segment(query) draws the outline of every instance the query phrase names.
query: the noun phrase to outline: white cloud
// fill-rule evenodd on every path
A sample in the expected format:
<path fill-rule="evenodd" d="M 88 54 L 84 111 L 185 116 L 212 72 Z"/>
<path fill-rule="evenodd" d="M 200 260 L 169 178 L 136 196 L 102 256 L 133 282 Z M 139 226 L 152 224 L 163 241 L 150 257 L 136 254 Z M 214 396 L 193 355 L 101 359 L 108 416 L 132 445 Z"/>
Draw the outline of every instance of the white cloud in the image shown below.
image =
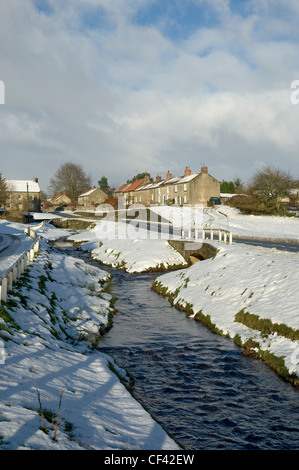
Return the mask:
<path fill-rule="evenodd" d="M 246 16 L 230 10 L 228 1 L 211 2 L 219 17 L 218 24 L 202 26 L 186 38 L 178 41 L 164 35 L 154 24 L 144 26 L 130 21 L 143 3 L 137 0 L 75 0 L 68 2 L 49 0 L 54 10 L 48 14 L 38 12 L 31 1 L 1 0 L 0 35 L 1 80 L 5 82 L 6 104 L 0 107 L 1 172 L 9 179 L 35 176 L 37 164 L 41 183 L 44 189 L 60 164 L 70 160 L 81 164 L 87 172 L 93 175 L 95 184 L 103 174 L 114 184 L 120 184 L 137 171 L 149 170 L 153 175 L 169 170 L 180 174 L 189 163 L 194 171 L 199 171 L 202 162 L 207 164 L 216 178 L 245 177 L 260 161 L 290 167 L 298 177 L 299 169 L 297 158 L 299 108 L 290 103 L 290 82 L 299 78 L 298 47 L 290 32 L 295 31 L 299 13 L 294 2 L 289 3 L 293 16 L 273 17 L 267 2 L 252 2 Z M 99 25 L 88 28 L 86 10 L 90 13 L 95 6 L 99 15 Z M 98 7 L 104 8 L 105 16 L 101 17 Z M 275 0 L 276 9 L 282 3 Z"/>

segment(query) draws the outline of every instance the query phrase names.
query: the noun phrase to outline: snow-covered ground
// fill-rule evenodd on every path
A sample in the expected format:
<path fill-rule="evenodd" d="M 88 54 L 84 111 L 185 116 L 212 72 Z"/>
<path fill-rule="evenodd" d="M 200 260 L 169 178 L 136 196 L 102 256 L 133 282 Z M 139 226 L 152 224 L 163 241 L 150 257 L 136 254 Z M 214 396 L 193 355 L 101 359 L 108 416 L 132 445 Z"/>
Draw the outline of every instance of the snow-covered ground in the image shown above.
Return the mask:
<path fill-rule="evenodd" d="M 169 220 L 173 222 L 174 226 L 180 226 L 181 220 L 188 220 L 188 212 L 195 218 L 197 227 L 218 228 L 231 231 L 236 236 L 244 237 L 265 238 L 289 240 L 294 240 L 299 241 L 299 217 L 254 216 L 252 215 L 243 215 L 238 209 L 224 205 L 220 205 L 213 208 L 194 209 L 190 208 L 189 210 L 182 212 L 182 208 L 171 206 L 161 206 L 153 207 L 152 210 Z M 187 215 L 183 215 L 185 212 Z"/>
<path fill-rule="evenodd" d="M 135 238 L 131 232 L 127 233 L 128 238 L 118 238 L 116 229 L 121 225 L 110 222 L 98 222 L 93 229 L 83 231 L 77 234 L 71 235 L 67 238 L 74 242 L 80 242 L 82 249 L 90 252 L 92 257 L 102 263 L 115 267 L 123 269 L 131 273 L 143 272 L 150 269 L 154 270 L 181 267 L 187 264 L 183 257 L 169 245 L 167 239 L 151 239 L 146 237 L 147 231 L 141 228 L 138 232 L 139 238 Z M 128 227 L 124 222 L 121 226 L 122 230 L 120 235 L 124 236 L 124 232 Z"/>
<path fill-rule="evenodd" d="M 33 241 L 23 232 L 25 227 L 23 224 L 13 223 L 9 223 L 2 220 L 0 223 L 0 277 L 9 267 L 13 265 L 23 252 L 31 246 Z"/>
<path fill-rule="evenodd" d="M 8 305 L 4 308 L 11 317 L 0 316 L 0 329 L 6 359 L 0 366 L 1 377 L 0 394 L 0 449 L 139 449 L 179 449 L 177 445 L 133 398 L 111 369 L 112 359 L 89 347 L 87 335 L 94 339 L 99 330 L 108 324 L 112 298 L 106 292 L 107 273 L 103 269 L 92 267 L 61 253 L 51 251 L 45 242 L 64 236 L 82 244 L 82 249 L 87 250 L 102 262 L 137 272 L 161 266 L 169 267 L 184 263 L 182 257 L 167 244 L 165 239 L 135 238 L 117 238 L 114 224 L 99 222 L 93 229 L 77 232 L 58 229 L 46 223 L 37 233 L 42 237 L 40 254 L 29 268 L 28 274 L 8 297 Z M 257 342 L 260 348 L 284 359 L 288 371 L 299 376 L 299 343 L 277 333 L 266 335 L 235 321 L 235 314 L 242 310 L 277 323 L 283 323 L 295 330 L 299 329 L 298 254 L 251 246 L 231 245 L 212 241 L 219 251 L 215 258 L 199 262 L 190 267 L 159 275 L 156 282 L 174 296 L 174 302 L 181 307 L 188 304 L 194 312 L 201 311 L 220 330 L 231 337 L 239 336 L 243 344 L 249 337 Z M 299 240 L 299 219 L 243 216 L 236 211 L 221 206 L 216 210 L 206 210 L 205 224 L 231 229 L 235 235 Z M 48 434 L 41 430 L 38 394 L 43 408 L 57 412 L 62 389 L 61 416 L 56 442 L 52 440 L 54 431 L 47 421 Z M 24 226 L 4 223 L 0 227 L 0 234 L 19 229 L 20 237 Z M 126 382 L 125 373 L 113 365 Z"/>
<path fill-rule="evenodd" d="M 1 375 L 0 394 L 0 450 L 42 449 L 57 450 L 61 449 L 150 450 L 174 450 L 180 448 L 130 394 L 113 370 L 126 382 L 127 378 L 125 372 L 119 369 L 112 359 L 90 346 L 96 341 L 101 329 L 108 325 L 109 315 L 113 309 L 112 298 L 104 289 L 109 277 L 106 271 L 86 264 L 80 260 L 52 250 L 42 239 L 40 254 L 8 296 L 8 302 L 0 309 L 0 371 Z M 40 229 L 45 239 L 54 239 L 61 235 L 61 231 L 48 227 Z M 55 440 L 55 421 L 52 425 L 50 415 L 57 414 L 59 409 L 61 418 Z M 44 411 L 46 430 L 42 430 L 42 418 L 39 412 L 40 404 Z"/>

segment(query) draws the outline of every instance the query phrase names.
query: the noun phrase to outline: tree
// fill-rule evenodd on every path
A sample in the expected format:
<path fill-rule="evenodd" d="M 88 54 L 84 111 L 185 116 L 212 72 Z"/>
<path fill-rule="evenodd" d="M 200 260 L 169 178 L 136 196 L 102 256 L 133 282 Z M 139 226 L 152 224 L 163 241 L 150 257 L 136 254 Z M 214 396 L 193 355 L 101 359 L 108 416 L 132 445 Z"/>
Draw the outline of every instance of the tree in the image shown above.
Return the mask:
<path fill-rule="evenodd" d="M 108 183 L 108 179 L 104 176 L 98 181 L 98 185 L 101 190 L 109 196 L 111 195 L 111 189 Z"/>
<path fill-rule="evenodd" d="M 225 193 L 234 194 L 236 191 L 234 183 L 231 181 L 226 181 L 222 180 L 220 187 L 220 189 L 221 193 Z"/>
<path fill-rule="evenodd" d="M 146 176 L 150 178 L 148 179 L 151 181 L 153 181 L 152 176 L 151 178 L 150 173 L 146 172 L 141 172 L 143 173 L 139 173 L 135 175 L 132 179 L 128 179 L 127 182 L 127 183 L 131 183 L 145 178 Z"/>
<path fill-rule="evenodd" d="M 57 171 L 54 176 L 50 181 L 49 192 L 53 195 L 59 192 L 63 192 L 73 201 L 77 201 L 79 195 L 90 187 L 91 187 L 91 178 L 87 176 L 80 165 L 69 162 L 62 165 Z"/>
<path fill-rule="evenodd" d="M 235 187 L 235 192 L 237 193 L 241 192 L 244 185 L 243 181 L 238 177 L 233 180 L 233 183 Z"/>
<path fill-rule="evenodd" d="M 5 180 L 2 176 L 2 174 L 0 171 L 0 207 L 4 207 L 8 198 L 9 194 L 7 184 Z"/>
<path fill-rule="evenodd" d="M 282 199 L 290 196 L 290 191 L 294 183 L 294 179 L 290 173 L 290 172 L 270 166 L 266 166 L 261 170 L 256 172 L 249 185 L 249 194 L 265 205 L 267 207 L 275 211 L 280 211 Z"/>

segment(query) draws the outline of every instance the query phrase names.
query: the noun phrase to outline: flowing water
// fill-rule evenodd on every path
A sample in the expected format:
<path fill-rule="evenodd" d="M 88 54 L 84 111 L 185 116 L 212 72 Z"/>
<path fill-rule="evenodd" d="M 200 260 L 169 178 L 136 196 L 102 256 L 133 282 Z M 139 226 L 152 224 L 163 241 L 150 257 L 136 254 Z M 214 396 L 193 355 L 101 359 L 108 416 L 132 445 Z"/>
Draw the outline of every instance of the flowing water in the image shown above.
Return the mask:
<path fill-rule="evenodd" d="M 135 397 L 171 435 L 187 449 L 196 450 L 294 450 L 299 448 L 299 394 L 292 386 L 281 379 L 265 365 L 258 361 L 243 355 L 241 349 L 230 340 L 213 333 L 203 325 L 189 318 L 182 312 L 171 306 L 167 300 L 151 290 L 152 281 L 158 275 L 153 273 L 141 274 L 130 274 L 104 267 L 113 275 L 112 294 L 118 299 L 116 303 L 117 312 L 114 317 L 112 329 L 104 335 L 100 343 L 100 350 L 110 355 L 134 380 L 132 392 Z M 82 257 L 87 256 L 79 251 L 70 253 Z"/>

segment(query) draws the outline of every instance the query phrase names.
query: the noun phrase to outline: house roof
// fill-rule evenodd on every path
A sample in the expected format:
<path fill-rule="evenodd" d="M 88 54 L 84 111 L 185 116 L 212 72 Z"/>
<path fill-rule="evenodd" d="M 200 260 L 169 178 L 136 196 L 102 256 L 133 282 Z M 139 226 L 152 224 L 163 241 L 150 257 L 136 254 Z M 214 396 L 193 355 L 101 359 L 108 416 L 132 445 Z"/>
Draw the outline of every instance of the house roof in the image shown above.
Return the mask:
<path fill-rule="evenodd" d="M 18 192 L 27 192 L 27 190 L 32 193 L 40 193 L 40 188 L 38 182 L 31 180 L 6 180 L 7 185 L 9 191 Z"/>
<path fill-rule="evenodd" d="M 124 184 L 118 188 L 115 192 L 121 192 L 125 190 L 125 188 L 126 188 L 131 184 L 127 183 L 125 184 Z"/>
<path fill-rule="evenodd" d="M 129 185 L 124 191 L 125 192 L 132 191 L 136 190 L 139 186 L 141 186 L 144 181 L 143 179 L 139 179 L 141 180 L 137 180 L 130 184 Z"/>
<path fill-rule="evenodd" d="M 58 200 L 63 197 L 65 197 L 69 199 L 71 199 L 67 197 L 65 193 L 61 193 L 61 192 L 56 194 L 52 197 L 51 201 L 54 202 Z"/>
<path fill-rule="evenodd" d="M 107 196 L 106 193 L 99 188 L 93 188 L 89 189 L 79 195 L 78 197 L 85 197 L 90 195 L 94 192 L 96 191 L 100 191 L 104 194 L 103 195 Z"/>
<path fill-rule="evenodd" d="M 89 195 L 93 193 L 97 188 L 94 188 L 87 190 L 79 195 L 78 197 L 88 196 Z"/>
<path fill-rule="evenodd" d="M 152 189 L 157 188 L 161 186 L 169 186 L 167 185 L 186 183 L 190 181 L 199 175 L 199 173 L 195 173 L 190 175 L 186 176 L 173 177 L 168 179 L 160 180 L 162 181 L 152 183 L 148 185 L 141 186 L 136 190 L 139 191 L 145 189 Z"/>

